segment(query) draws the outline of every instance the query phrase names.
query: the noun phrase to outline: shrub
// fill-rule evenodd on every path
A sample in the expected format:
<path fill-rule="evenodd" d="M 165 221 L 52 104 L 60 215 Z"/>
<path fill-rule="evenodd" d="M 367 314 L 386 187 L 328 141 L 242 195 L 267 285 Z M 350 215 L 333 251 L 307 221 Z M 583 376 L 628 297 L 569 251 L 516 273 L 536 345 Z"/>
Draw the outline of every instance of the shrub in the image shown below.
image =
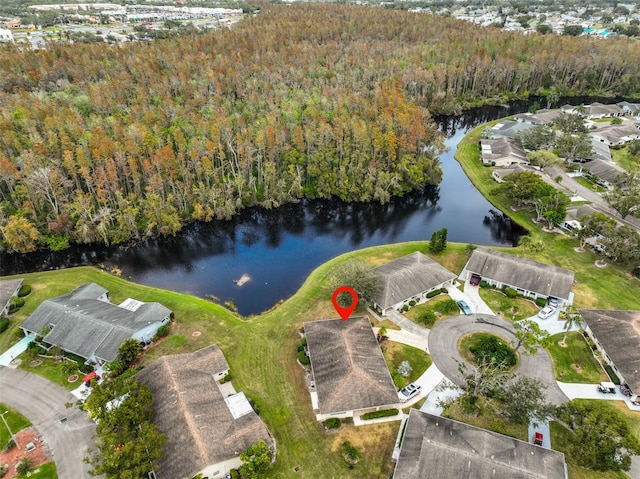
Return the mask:
<path fill-rule="evenodd" d="M 408 381 L 396 370 L 392 370 L 391 375 L 392 379 L 396 388 L 403 388 Z"/>
<path fill-rule="evenodd" d="M 612 382 L 617 385 L 621 384 L 620 383 L 620 379 L 609 365 L 604 365 L 605 369 Z"/>
<path fill-rule="evenodd" d="M 489 283 L 485 280 L 481 280 L 479 284 L 479 287 L 486 289 L 491 287 L 490 286 Z"/>
<path fill-rule="evenodd" d="M 222 384 L 229 382 L 232 380 L 232 376 L 230 372 L 229 372 L 222 378 L 221 378 L 219 382 Z"/>
<path fill-rule="evenodd" d="M 0 478 L 4 477 L 8 471 L 8 464 L 1 464 L 0 467 Z"/>
<path fill-rule="evenodd" d="M 307 338 L 305 337 L 303 337 L 300 342 L 303 347 L 306 347 L 307 345 Z"/>
<path fill-rule="evenodd" d="M 16 447 L 16 443 L 14 439 L 12 438 L 10 438 L 7 443 L 5 447 L 5 450 L 8 451 Z"/>
<path fill-rule="evenodd" d="M 350 464 L 356 464 L 361 457 L 361 452 L 354 446 L 348 441 L 345 441 L 342 445 L 342 453 L 345 460 L 347 462 Z"/>
<path fill-rule="evenodd" d="M 439 312 L 444 313 L 450 313 L 458 311 L 458 306 L 455 300 L 451 299 L 447 299 L 449 300 L 443 301 L 437 305 L 434 309 Z"/>
<path fill-rule="evenodd" d="M 165 324 L 158 328 L 158 329 L 155 335 L 155 338 L 160 338 L 168 336 L 170 332 L 170 324 Z"/>
<path fill-rule="evenodd" d="M 429 311 L 425 311 L 419 316 L 418 321 L 428 326 L 433 326 L 435 323 L 437 319 L 436 315 L 433 312 Z"/>
<path fill-rule="evenodd" d="M 402 308 L 405 312 L 409 310 L 409 307 L 406 303 Z"/>
<path fill-rule="evenodd" d="M 310 364 L 310 360 L 306 354 L 305 350 L 298 352 L 298 360 L 302 365 L 306 366 Z"/>
<path fill-rule="evenodd" d="M 442 290 L 435 290 L 426 294 L 426 298 L 432 298 L 442 293 Z"/>
<path fill-rule="evenodd" d="M 341 426 L 342 422 L 339 418 L 330 418 L 324 421 L 324 426 L 328 429 L 337 429 Z"/>
<path fill-rule="evenodd" d="M 514 289 L 506 287 L 503 291 L 507 297 L 512 299 L 517 297 L 518 295 L 517 291 Z"/>
<path fill-rule="evenodd" d="M 537 306 L 542 307 L 546 306 L 546 302 L 547 302 L 545 298 L 537 297 L 539 298 L 536 298 L 535 302 Z"/>
<path fill-rule="evenodd" d="M 31 458 L 27 457 L 25 457 L 18 463 L 16 467 L 16 471 L 19 475 L 23 475 L 27 473 L 30 470 L 32 462 Z"/>
<path fill-rule="evenodd" d="M 30 294 L 31 290 L 31 286 L 27 284 L 23 284 L 20 289 L 18 293 L 18 297 L 22 298 Z"/>
<path fill-rule="evenodd" d="M 481 337 L 479 342 L 477 345 L 470 347 L 470 350 L 474 355 L 476 363 L 482 363 L 484 362 L 497 364 L 504 363 L 507 368 L 515 365 L 517 360 L 513 349 L 503 341 L 492 335 L 486 334 Z"/>
<path fill-rule="evenodd" d="M 386 417 L 395 416 L 399 413 L 398 409 L 392 408 L 394 409 L 388 409 L 366 413 L 361 416 L 362 420 L 367 420 Z"/>
<path fill-rule="evenodd" d="M 121 375 L 127 369 L 126 364 L 122 361 L 118 359 L 109 362 L 106 366 L 106 368 L 109 372 L 111 377 L 116 377 Z"/>
<path fill-rule="evenodd" d="M 636 267 L 632 272 L 633 276 L 640 279 L 640 266 L 638 267 Z"/>
<path fill-rule="evenodd" d="M 415 300 L 412 300 L 409 302 L 409 306 L 412 307 L 416 305 L 416 301 Z"/>
<path fill-rule="evenodd" d="M 9 302 L 9 312 L 10 314 L 15 312 L 21 308 L 25 304 L 25 300 L 23 298 L 17 297 L 12 297 Z"/>
<path fill-rule="evenodd" d="M 10 322 L 9 318 L 5 317 L 0 317 L 0 333 L 4 332 L 5 331 L 9 328 Z"/>

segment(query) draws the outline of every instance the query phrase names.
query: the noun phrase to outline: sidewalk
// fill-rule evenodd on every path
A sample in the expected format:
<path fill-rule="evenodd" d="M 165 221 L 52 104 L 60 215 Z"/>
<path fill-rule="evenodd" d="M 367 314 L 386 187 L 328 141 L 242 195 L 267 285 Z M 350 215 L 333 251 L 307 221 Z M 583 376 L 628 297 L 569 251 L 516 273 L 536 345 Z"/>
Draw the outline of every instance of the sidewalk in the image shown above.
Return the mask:
<path fill-rule="evenodd" d="M 620 391 L 617 386 L 615 394 L 609 393 L 602 393 L 597 390 L 597 384 L 571 383 L 565 383 L 557 381 L 558 385 L 570 400 L 577 399 L 617 400 L 624 401 L 629 409 L 633 411 L 640 411 L 640 406 L 636 406 L 632 404 L 629 397 L 624 395 Z"/>
<path fill-rule="evenodd" d="M 29 343 L 35 339 L 35 336 L 28 335 L 24 337 L 17 343 L 10 348 L 1 355 L 0 356 L 0 366 L 10 366 L 10 363 L 27 349 Z"/>

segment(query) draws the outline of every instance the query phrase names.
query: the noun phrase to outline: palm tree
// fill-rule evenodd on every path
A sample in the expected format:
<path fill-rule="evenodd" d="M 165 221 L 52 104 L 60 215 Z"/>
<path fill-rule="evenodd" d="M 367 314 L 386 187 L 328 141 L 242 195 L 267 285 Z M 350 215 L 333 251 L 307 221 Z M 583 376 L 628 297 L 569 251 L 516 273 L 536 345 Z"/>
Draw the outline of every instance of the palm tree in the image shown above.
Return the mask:
<path fill-rule="evenodd" d="M 584 325 L 584 321 L 581 315 L 577 313 L 573 306 L 567 306 L 567 318 L 564 327 L 565 332 L 562 341 L 559 343 L 563 346 L 566 346 L 566 340 L 569 332 L 575 325 L 580 331 Z"/>

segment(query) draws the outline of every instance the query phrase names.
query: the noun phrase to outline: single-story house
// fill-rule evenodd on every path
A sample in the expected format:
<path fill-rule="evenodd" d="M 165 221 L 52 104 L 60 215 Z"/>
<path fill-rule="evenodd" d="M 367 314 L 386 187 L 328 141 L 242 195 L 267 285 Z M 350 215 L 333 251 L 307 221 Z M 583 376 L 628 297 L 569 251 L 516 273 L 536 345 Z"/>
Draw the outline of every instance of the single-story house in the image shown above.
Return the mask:
<path fill-rule="evenodd" d="M 610 125 L 590 131 L 589 134 L 599 142 L 607 145 L 611 147 L 612 146 L 624 145 L 630 143 L 631 141 L 640 139 L 640 128 L 636 125 L 629 123 L 625 125 Z"/>
<path fill-rule="evenodd" d="M 504 183 L 504 178 L 510 174 L 515 173 L 526 171 L 533 171 L 523 167 L 519 164 L 516 164 L 511 167 L 507 168 L 497 168 L 492 171 L 492 177 L 496 182 L 500 183 Z"/>
<path fill-rule="evenodd" d="M 475 273 L 481 276 L 483 280 L 498 288 L 506 286 L 516 290 L 520 294 L 533 299 L 540 297 L 545 298 L 550 296 L 570 302 L 571 290 L 574 280 L 574 272 L 566 269 L 541 263 L 514 255 L 492 250 L 483 247 L 479 247 L 474 250 L 461 275 L 465 280 Z"/>
<path fill-rule="evenodd" d="M 568 206 L 565 220 L 561 226 L 563 228 L 570 231 L 574 231 L 582 229 L 582 225 L 581 220 L 584 216 L 589 214 L 599 212 L 589 204 L 585 204 L 577 206 Z"/>
<path fill-rule="evenodd" d="M 252 445 L 263 440 L 275 455 L 275 442 L 266 426 L 251 406 L 243 392 L 237 394 L 230 383 L 220 384 L 219 380 L 227 374 L 229 367 L 220 348 L 215 344 L 191 353 L 163 356 L 153 362 L 138 373 L 138 380 L 149 387 L 152 393 L 153 422 L 167 438 L 163 456 L 160 460 L 155 474 L 158 479 L 190 479 L 199 474 L 210 479 L 223 478 L 243 463 L 238 456 Z"/>
<path fill-rule="evenodd" d="M 552 123 L 563 111 L 559 109 L 541 109 L 533 113 L 528 113 L 518 114 L 514 116 L 515 121 L 524 123 L 532 125 L 546 125 Z"/>
<path fill-rule="evenodd" d="M 23 279 L 15 279 L 13 280 L 4 280 L 0 281 L 0 317 L 4 316 L 9 314 L 10 304 L 11 298 L 17 296 L 23 283 Z"/>
<path fill-rule="evenodd" d="M 510 120 L 503 120 L 492 127 L 489 132 L 491 139 L 495 139 L 504 137 L 505 138 L 515 139 L 516 135 L 521 132 L 530 130 L 535 127 L 533 124 L 523 122 L 519 122 Z"/>
<path fill-rule="evenodd" d="M 640 120 L 640 103 L 631 103 L 624 101 L 617 104 L 622 110 L 625 115 L 628 115 Z"/>
<path fill-rule="evenodd" d="M 599 139 L 592 135 L 590 135 L 591 143 L 592 145 L 591 154 L 585 156 L 585 160 L 597 159 L 606 161 L 611 162 L 612 160 L 611 152 L 608 144 L 600 141 Z"/>
<path fill-rule="evenodd" d="M 605 362 L 610 365 L 622 382 L 628 384 L 634 394 L 640 394 L 640 311 L 618 310 L 592 310 L 582 309 L 578 311 L 583 318 L 585 325 L 584 330 L 592 339 L 600 351 Z"/>
<path fill-rule="evenodd" d="M 625 174 L 625 170 L 613 162 L 606 161 L 598 159 L 594 159 L 581 163 L 581 170 L 584 172 L 590 173 L 598 184 L 610 189 L 617 183 L 619 176 Z"/>
<path fill-rule="evenodd" d="M 457 276 L 421 252 L 415 252 L 375 268 L 375 272 L 381 279 L 382 286 L 378 295 L 373 299 L 373 307 L 384 316 L 390 309 L 402 310 L 404 305 L 409 305 L 410 301 L 423 302 L 427 293 L 442 288 L 447 284 L 451 284 Z"/>
<path fill-rule="evenodd" d="M 610 104 L 606 105 L 598 102 L 595 102 L 589 105 L 579 106 L 564 105 L 561 110 L 567 113 L 579 114 L 586 119 L 594 119 L 616 117 L 624 116 L 623 110 L 617 104 Z"/>
<path fill-rule="evenodd" d="M 11 31 L 12 30 L 4 29 L 0 29 L 0 41 L 1 43 L 8 42 L 13 42 L 13 35 Z"/>
<path fill-rule="evenodd" d="M 303 323 L 315 389 L 312 393 L 312 403 L 318 422 L 332 417 L 352 417 L 357 413 L 384 409 L 399 402 L 395 386 L 368 317 L 360 316 L 344 321 L 340 319 L 324 320 Z"/>
<path fill-rule="evenodd" d="M 405 428 L 398 433 L 403 435 L 400 451 L 393 474 L 393 479 L 437 478 L 441 479 L 480 478 L 503 479 L 523 478 L 532 479 L 567 479 L 564 453 L 542 447 L 507 436 L 453 420 L 411 409 Z"/>
<path fill-rule="evenodd" d="M 501 167 L 509 166 L 516 163 L 527 164 L 526 152 L 516 141 L 509 138 L 502 137 L 497 139 L 481 139 L 481 161 L 485 164 Z"/>
<path fill-rule="evenodd" d="M 21 328 L 26 334 L 40 334 L 44 331 L 43 340 L 47 343 L 84 358 L 89 363 L 103 364 L 115 360 L 118 354 L 118 349 L 124 340 L 132 337 L 143 343 L 148 344 L 161 326 L 170 322 L 172 317 L 172 311 L 158 303 L 146 303 L 129 298 L 119 305 L 111 304 L 107 290 L 95 283 L 85 283 L 69 293 L 43 301 L 33 313 L 22 323 Z"/>

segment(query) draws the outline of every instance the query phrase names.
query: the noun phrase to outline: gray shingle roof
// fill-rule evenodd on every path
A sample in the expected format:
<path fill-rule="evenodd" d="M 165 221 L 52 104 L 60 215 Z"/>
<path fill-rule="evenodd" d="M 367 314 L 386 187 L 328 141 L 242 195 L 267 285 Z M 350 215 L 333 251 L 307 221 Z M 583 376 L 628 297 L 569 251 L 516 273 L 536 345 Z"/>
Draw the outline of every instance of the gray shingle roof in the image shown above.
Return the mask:
<path fill-rule="evenodd" d="M 88 359 L 95 354 L 98 358 L 108 361 L 116 360 L 118 348 L 124 339 L 131 337 L 138 331 L 149 324 L 160 321 L 172 313 L 169 309 L 157 303 L 145 303 L 137 311 L 131 311 L 97 299 L 107 291 L 98 285 L 91 283 L 81 286 L 70 293 L 43 301 L 38 308 L 20 325 L 24 330 L 37 334 L 45 327 L 54 326 L 43 339 L 47 342 Z"/>
<path fill-rule="evenodd" d="M 453 279 L 457 276 L 421 252 L 415 252 L 375 268 L 376 273 L 381 277 L 382 283 L 381 292 L 373 300 L 384 309 Z"/>
<path fill-rule="evenodd" d="M 363 409 L 394 404 L 398 402 L 397 392 L 368 317 L 356 317 L 343 321 L 339 319 L 308 322 L 303 324 L 318 397 L 320 413 L 324 414 Z"/>
<path fill-rule="evenodd" d="M 640 311 L 618 310 L 581 310 L 580 314 L 610 358 L 628 383 L 634 393 L 640 394 Z"/>
<path fill-rule="evenodd" d="M 9 301 L 13 295 L 22 285 L 24 279 L 15 279 L 13 280 L 4 280 L 0 281 L 0 312 L 2 311 Z"/>
<path fill-rule="evenodd" d="M 437 478 L 442 479 L 474 479 L 478 478 L 507 479 L 565 479 L 564 454 L 534 445 L 523 441 L 452 420 L 411 409 L 393 479 Z"/>
<path fill-rule="evenodd" d="M 604 138 L 606 140 L 613 143 L 617 143 L 625 138 L 629 139 L 637 139 L 640 134 L 640 129 L 636 126 L 632 124 L 626 124 L 624 125 L 608 125 L 589 132 L 591 136 Z"/>
<path fill-rule="evenodd" d="M 491 134 L 493 138 L 502 137 L 514 139 L 517 134 L 522 131 L 528 131 L 536 126 L 531 124 L 509 120 L 505 120 L 498 123 L 491 128 Z"/>
<path fill-rule="evenodd" d="M 482 161 L 487 162 L 507 158 L 514 162 L 527 162 L 525 150 L 513 140 L 509 138 L 502 137 L 497 139 L 481 139 L 481 147 Z"/>
<path fill-rule="evenodd" d="M 225 359 L 217 345 L 211 345 L 193 353 L 164 356 L 138 372 L 138 380 L 147 385 L 153 394 L 153 421 L 161 432 L 167 435 L 168 441 L 164 448 L 164 455 L 156 472 L 158 479 L 175 479 L 190 478 L 207 466 L 238 457 L 240 453 L 260 440 L 264 440 L 270 448 L 275 444 L 266 426 L 253 410 L 235 420 L 214 378 L 215 374 L 229 368 Z"/>
<path fill-rule="evenodd" d="M 588 171 L 602 180 L 606 181 L 611 184 L 616 184 L 618 176 L 624 174 L 626 171 L 613 162 L 597 159 L 586 161 L 582 166 L 583 169 Z"/>
<path fill-rule="evenodd" d="M 541 295 L 555 297 L 567 300 L 574 280 L 574 272 L 566 269 L 537 262 L 532 260 L 501 252 L 480 247 L 474 250 L 465 269 L 486 278 L 534 292 Z"/>

